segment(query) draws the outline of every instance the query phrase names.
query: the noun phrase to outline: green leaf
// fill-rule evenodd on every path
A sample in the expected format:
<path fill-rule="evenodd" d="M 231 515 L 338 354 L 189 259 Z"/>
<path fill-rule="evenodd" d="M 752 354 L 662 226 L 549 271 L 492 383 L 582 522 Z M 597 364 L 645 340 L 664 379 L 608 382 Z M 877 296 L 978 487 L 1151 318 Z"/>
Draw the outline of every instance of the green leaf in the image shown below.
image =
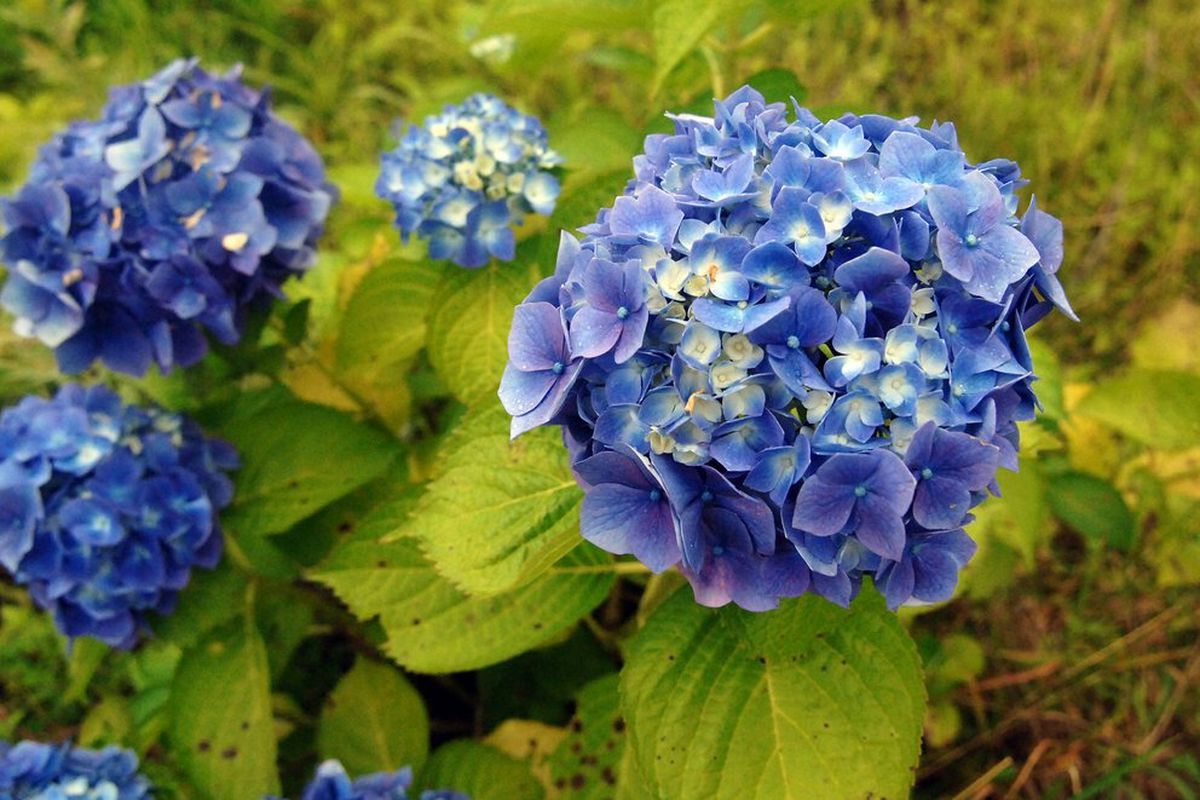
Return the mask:
<path fill-rule="evenodd" d="M 1193 447 L 1200 441 L 1200 415 L 1196 411 L 1196 402 L 1200 395 L 1200 375 L 1185 372 L 1159 371 L 1134 369 L 1117 378 L 1102 381 L 1079 403 L 1078 412 L 1091 417 L 1146 445 L 1166 449 Z"/>
<path fill-rule="evenodd" d="M 538 429 L 510 442 L 508 417 L 500 406 L 471 410 L 446 443 L 439 473 L 399 533 L 419 539 L 425 553 L 441 573 L 466 593 L 484 595 L 504 592 L 534 578 L 579 542 L 578 517 L 582 494 L 571 474 L 558 430 Z"/>
<path fill-rule="evenodd" d="M 654 11 L 652 25 L 656 66 L 651 95 L 657 95 L 666 79 L 678 64 L 695 49 L 720 18 L 726 7 L 724 0 L 659 0 Z"/>
<path fill-rule="evenodd" d="M 310 577 L 330 587 L 362 621 L 377 617 L 387 635 L 386 652 L 399 663 L 414 672 L 441 673 L 475 669 L 498 663 L 553 639 L 603 601 L 615 578 L 609 570 L 610 556 L 583 543 L 537 579 L 513 591 L 488 598 L 471 598 L 458 591 L 423 558 L 415 542 L 406 539 L 384 544 L 370 538 L 359 537 L 336 550 L 330 559 Z"/>
<path fill-rule="evenodd" d="M 514 263 L 493 263 L 479 270 L 452 269 L 447 271 L 436 292 L 438 303 L 429 316 L 428 351 L 430 361 L 448 390 L 461 401 L 469 403 L 484 398 L 494 401 L 507 359 L 507 341 L 514 307 L 524 299 L 538 278 L 539 273 Z"/>
<path fill-rule="evenodd" d="M 514 718 L 560 726 L 569 721 L 577 693 L 592 680 L 611 673 L 614 668 L 613 654 L 600 643 L 589 629 L 578 625 L 567 639 L 532 650 L 479 672 L 476 681 L 479 703 L 483 710 L 482 725 L 484 730 L 491 730 L 505 721 Z"/>
<path fill-rule="evenodd" d="M 508 31 L 556 36 L 560 38 L 568 32 L 581 29 L 595 32 L 604 30 L 617 31 L 637 24 L 643 12 L 642 0 L 593 0 L 587 3 L 580 3 L 575 0 L 502 0 L 488 5 L 491 12 L 484 25 L 486 29 L 504 32 Z"/>
<path fill-rule="evenodd" d="M 611 207 L 615 199 L 621 195 L 632 174 L 631 166 L 625 166 L 599 173 L 588 172 L 578 176 L 573 174 L 564 182 L 562 194 L 551 219 L 551 227 L 573 231 L 594 222 L 600 209 Z M 556 254 L 558 239 L 554 243 Z"/>
<path fill-rule="evenodd" d="M 961 713 L 956 705 L 950 700 L 939 700 L 932 703 L 928 708 L 924 724 L 924 737 L 930 747 L 941 748 L 953 743 L 958 737 L 961 731 L 962 723 Z"/>
<path fill-rule="evenodd" d="M 450 789 L 464 794 L 475 800 L 541 800 L 544 796 L 543 789 L 526 765 L 490 746 L 471 740 L 457 740 L 442 746 L 431 756 L 417 782 L 417 789 Z"/>
<path fill-rule="evenodd" d="M 181 767 L 203 796 L 217 800 L 236 797 L 260 797 L 279 793 L 276 765 L 276 741 L 272 716 L 267 656 L 262 641 L 252 624 L 245 620 L 221 629 L 184 654 L 173 683 L 169 708 L 168 734 Z"/>
<path fill-rule="evenodd" d="M 550 134 L 554 147 L 563 157 L 569 173 L 554 218 L 559 217 L 557 210 L 570 196 L 581 179 L 620 171 L 626 182 L 632 174 L 632 156 L 641 150 L 641 136 L 618 114 L 608 109 L 587 107 L 553 121 Z M 624 188 L 623 181 L 609 197 L 593 207 L 588 218 L 572 227 L 592 221 L 601 206 L 611 205 L 612 198 Z"/>
<path fill-rule="evenodd" d="M 814 595 L 782 602 L 780 610 L 756 615 L 730 606 L 716 611 L 697 606 L 689 592 L 677 592 L 655 613 L 631 645 L 619 689 L 633 747 L 642 770 L 661 798 L 724 798 L 776 800 L 811 798 L 907 797 L 918 757 L 925 700 L 919 657 L 911 640 L 875 591 L 866 591 L 846 611 Z"/>
<path fill-rule="evenodd" d="M 155 621 L 154 630 L 158 638 L 169 641 L 181 647 L 189 647 L 211 630 L 228 622 L 237 616 L 241 611 L 247 583 L 245 575 L 234 568 L 226 558 L 213 570 L 193 570 L 186 592 L 181 593 L 177 607 L 174 612 Z"/>
<path fill-rule="evenodd" d="M 88 711 L 81 724 L 77 737 L 78 744 L 85 747 L 102 747 L 113 743 L 126 741 L 133 726 L 128 701 L 119 695 L 109 695 L 100 698 Z"/>
<path fill-rule="evenodd" d="M 371 269 L 357 286 L 344 312 L 337 340 L 336 359 L 338 372 L 368 384 L 375 384 L 387 376 L 396 381 L 402 374 L 404 364 L 412 359 L 424 344 L 426 330 L 425 321 L 436 281 L 432 280 L 428 263 L 391 259 Z"/>
<path fill-rule="evenodd" d="M 260 590 L 255 609 L 255 622 L 260 635 L 268 652 L 271 675 L 273 681 L 283 674 L 292 656 L 303 640 L 311 634 L 315 618 L 311 594 L 305 593 L 295 584 L 267 582 L 259 583 Z"/>
<path fill-rule="evenodd" d="M 239 449 L 243 467 L 235 474 L 236 492 L 233 503 L 222 515 L 222 524 L 235 535 L 261 536 L 279 533 L 384 472 L 394 461 L 398 448 L 388 436 L 358 422 L 345 414 L 326 407 L 282 398 L 246 415 L 236 415 L 219 432 Z"/>
<path fill-rule="evenodd" d="M 1041 414 L 1054 419 L 1061 419 L 1065 417 L 1063 386 L 1063 377 L 1061 363 L 1056 352 L 1038 338 L 1029 338 L 1028 344 L 1037 375 L 1037 380 L 1033 387 L 1042 406 Z"/>
<path fill-rule="evenodd" d="M 562 800 L 599 800 L 616 796 L 645 797 L 650 793 L 640 782 L 640 775 L 627 764 L 633 758 L 626 746 L 626 724 L 621 714 L 617 674 L 611 674 L 591 682 L 580 691 L 577 700 L 577 710 L 568 735 L 550 756 L 549 765 L 552 782 Z"/>
<path fill-rule="evenodd" d="M 1014 472 L 1005 469 L 997 472 L 997 479 L 1001 492 L 1000 497 L 989 498 L 978 523 L 1020 553 L 1027 566 L 1033 567 L 1038 546 L 1048 539 L 1052 529 L 1046 495 L 1046 481 L 1038 461 L 1022 458 L 1019 463 L 1020 469 Z"/>
<path fill-rule="evenodd" d="M 761 93 L 768 102 L 780 102 L 789 103 L 793 97 L 799 102 L 803 102 L 808 93 L 797 77 L 791 70 L 779 68 L 770 68 L 756 73 L 743 82 Z"/>
<path fill-rule="evenodd" d="M 925 681 L 930 694 L 934 699 L 947 695 L 958 686 L 976 679 L 984 670 L 986 663 L 986 657 L 982 646 L 977 639 L 965 634 L 952 634 L 940 640 L 932 637 L 926 640 L 931 651 L 926 656 L 924 665 Z"/>
<path fill-rule="evenodd" d="M 305 298 L 289 306 L 283 313 L 283 324 L 282 335 L 285 342 L 290 345 L 299 345 L 306 337 L 308 332 L 309 318 L 312 306 L 312 298 Z"/>
<path fill-rule="evenodd" d="M 72 642 L 67 661 L 69 683 L 63 699 L 72 702 L 77 702 L 86 698 L 88 688 L 111 650 L 107 645 L 95 639 L 84 637 Z"/>
<path fill-rule="evenodd" d="M 1154 314 L 1143 322 L 1137 335 L 1133 337 L 1130 346 L 1132 362 L 1139 367 L 1161 370 L 1165 369 L 1200 373 L 1200 349 L 1194 345 L 1200 337 L 1200 305 L 1181 297 L 1171 305 L 1164 309 L 1156 308 Z"/>
<path fill-rule="evenodd" d="M 1122 551 L 1131 550 L 1136 536 L 1134 516 L 1116 488 L 1106 481 L 1088 473 L 1069 472 L 1055 477 L 1050 482 L 1048 497 L 1050 506 L 1056 516 L 1068 525 L 1095 543 L 1101 543 Z"/>
<path fill-rule="evenodd" d="M 339 759 L 351 775 L 357 775 L 396 770 L 408 764 L 418 772 L 428 756 L 429 738 L 429 721 L 421 697 L 408 681 L 393 667 L 360 658 L 329 696 L 321 714 L 317 738 L 318 750 L 324 759 Z"/>

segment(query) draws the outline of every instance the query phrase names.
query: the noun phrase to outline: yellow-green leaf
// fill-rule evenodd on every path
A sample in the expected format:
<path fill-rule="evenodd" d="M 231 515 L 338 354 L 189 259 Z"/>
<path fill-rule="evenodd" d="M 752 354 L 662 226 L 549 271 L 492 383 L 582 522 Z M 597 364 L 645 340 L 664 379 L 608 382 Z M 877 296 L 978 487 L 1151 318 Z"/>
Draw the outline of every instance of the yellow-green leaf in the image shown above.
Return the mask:
<path fill-rule="evenodd" d="M 925 697 L 919 658 L 912 641 L 875 592 L 867 590 L 848 611 L 815 596 L 784 601 L 778 611 L 756 614 L 729 607 L 715 611 L 697 606 L 689 592 L 677 592 L 658 609 L 630 647 L 620 686 L 623 710 L 638 763 L 657 796 L 666 800 L 809 800 L 861 800 L 866 797 L 906 798 L 919 754 Z"/>
<path fill-rule="evenodd" d="M 429 744 L 429 721 L 421 696 L 396 668 L 361 658 L 341 680 L 327 699 L 320 718 L 317 741 L 322 758 L 337 758 L 352 775 L 394 771 L 407 765 L 418 771 L 427 757 Z"/>

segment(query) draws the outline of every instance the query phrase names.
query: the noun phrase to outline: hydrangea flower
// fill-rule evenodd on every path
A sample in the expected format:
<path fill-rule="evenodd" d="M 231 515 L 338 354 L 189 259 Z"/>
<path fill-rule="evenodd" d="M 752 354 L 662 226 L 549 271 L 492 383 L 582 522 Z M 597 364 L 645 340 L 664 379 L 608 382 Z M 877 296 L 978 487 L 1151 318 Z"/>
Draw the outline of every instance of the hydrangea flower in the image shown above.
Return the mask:
<path fill-rule="evenodd" d="M 164 371 L 196 363 L 207 351 L 205 332 L 226 345 L 239 341 L 249 309 L 271 302 L 287 278 L 303 274 L 315 261 L 315 248 L 334 194 L 319 156 L 305 139 L 270 110 L 270 96 L 243 85 L 239 68 L 221 76 L 209 74 L 192 61 L 177 61 L 145 82 L 114 88 L 99 120 L 75 122 L 41 149 L 25 185 L 3 203 L 5 234 L 0 249 L 10 271 L 0 302 L 16 319 L 15 330 L 53 347 L 61 370 L 78 374 L 98 359 L 114 370 L 140 375 L 154 362 Z"/>
<path fill-rule="evenodd" d="M 584 497 L 581 515 L 582 536 L 612 553 L 634 555 L 656 572 L 678 565 L 701 603 L 761 610 L 807 590 L 846 605 L 870 575 L 893 607 L 947 599 L 975 547 L 962 528 L 995 483 L 997 467 L 1017 468 L 1018 422 L 1033 418 L 1037 404 L 1025 331 L 1055 307 L 1074 317 L 1056 274 L 1062 262 L 1062 225 L 1033 203 L 1018 217 L 1019 168 L 1005 159 L 972 164 L 960 149 L 954 125 L 848 114 L 826 123 L 796 105 L 794 115 L 746 86 L 715 106 L 715 116 L 677 115 L 674 134 L 649 136 L 628 189 L 576 237 L 563 233 L 555 271 L 516 310 L 500 397 L 512 417 L 513 436 L 546 423 L 561 426 Z"/>
<path fill-rule="evenodd" d="M 394 772 L 381 772 L 351 780 L 340 761 L 330 760 L 320 765 L 314 778 L 304 790 L 300 800 L 409 800 L 409 791 L 413 778 L 411 768 L 405 767 Z M 418 796 L 414 796 L 413 800 L 470 800 L 467 796 L 457 792 L 442 790 L 425 790 Z"/>
<path fill-rule="evenodd" d="M 24 741 L 14 745 L 0 741 L 0 798 L 7 800 L 145 800 L 151 797 L 150 783 L 137 772 L 138 760 L 134 753 L 114 747 L 95 750 L 65 744 L 55 745 Z"/>
<path fill-rule="evenodd" d="M 406 242 L 411 235 L 428 241 L 430 258 L 451 261 L 466 268 L 484 267 L 491 259 L 510 260 L 516 255 L 514 229 L 530 213 L 548 216 L 553 210 L 561 187 L 552 170 L 563 162 L 560 156 L 548 146 L 547 134 L 538 119 L 520 112 L 493 96 L 479 92 L 458 105 L 447 105 L 442 114 L 428 117 L 422 126 L 409 125 L 396 148 L 382 156 L 382 169 L 375 186 L 377 195 L 395 206 L 395 223 Z"/>
<path fill-rule="evenodd" d="M 131 648 L 146 627 L 147 614 L 169 614 L 194 567 L 214 568 L 223 546 L 216 513 L 231 501 L 233 487 L 225 472 L 237 467 L 237 454 L 226 443 L 206 438 L 193 421 L 162 410 L 126 405 L 108 388 L 67 385 L 51 400 L 30 396 L 0 414 L 0 565 L 28 590 L 36 604 L 51 611 L 58 629 L 67 637 L 91 636 L 116 647 Z"/>

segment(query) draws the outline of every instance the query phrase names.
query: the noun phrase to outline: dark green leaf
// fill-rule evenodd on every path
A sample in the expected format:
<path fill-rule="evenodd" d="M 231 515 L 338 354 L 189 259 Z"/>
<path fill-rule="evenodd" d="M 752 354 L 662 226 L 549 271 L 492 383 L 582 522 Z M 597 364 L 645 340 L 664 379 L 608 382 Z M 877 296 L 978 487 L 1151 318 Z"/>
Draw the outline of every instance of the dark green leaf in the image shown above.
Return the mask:
<path fill-rule="evenodd" d="M 1069 472 L 1055 477 L 1051 480 L 1048 496 L 1052 510 L 1061 520 L 1093 542 L 1124 551 L 1131 550 L 1135 540 L 1135 518 L 1120 494 L 1110 483 L 1095 476 L 1081 472 Z"/>
<path fill-rule="evenodd" d="M 793 72 L 789 70 L 780 68 L 772 68 L 755 73 L 744 82 L 759 91 L 768 102 L 782 102 L 790 104 L 791 98 L 802 103 L 807 95 L 807 91 Z"/>

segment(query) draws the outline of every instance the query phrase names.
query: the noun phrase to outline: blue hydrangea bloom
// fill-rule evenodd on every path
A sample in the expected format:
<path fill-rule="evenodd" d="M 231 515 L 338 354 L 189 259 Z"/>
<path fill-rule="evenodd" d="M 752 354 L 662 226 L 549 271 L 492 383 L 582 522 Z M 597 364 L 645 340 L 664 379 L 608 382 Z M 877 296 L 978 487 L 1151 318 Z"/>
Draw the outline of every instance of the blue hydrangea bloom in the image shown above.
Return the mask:
<path fill-rule="evenodd" d="M 214 568 L 223 546 L 216 513 L 232 500 L 233 487 L 225 473 L 238 465 L 237 455 L 228 444 L 207 438 L 191 420 L 162 410 L 126 405 L 108 388 L 67 385 L 51 400 L 30 396 L 0 414 L 0 563 L 40 606 L 51 611 L 59 631 L 71 638 L 89 635 L 121 649 L 133 646 L 146 628 L 147 614 L 169 614 L 194 567 Z"/>
<path fill-rule="evenodd" d="M 137 772 L 138 760 L 134 753 L 114 747 L 95 750 L 64 744 L 54 745 L 25 741 L 13 745 L 0 740 L 0 798 L 7 800 L 146 800 L 152 796 L 149 782 Z"/>
<path fill-rule="evenodd" d="M 313 780 L 308 785 L 301 796 L 301 800 L 408 800 L 413 778 L 411 768 L 405 767 L 394 772 L 380 772 L 351 780 L 340 761 L 330 760 L 320 765 Z M 469 800 L 468 795 L 446 790 L 425 790 L 418 796 L 413 796 L 413 800 Z"/>
<path fill-rule="evenodd" d="M 1037 405 L 1025 331 L 1055 307 L 1073 317 L 1057 274 L 1062 262 L 1062 225 L 1033 203 L 1018 217 L 1019 168 L 1003 158 L 975 165 L 962 153 L 953 124 L 852 114 L 823 123 L 806 109 L 768 103 L 745 86 L 715 106 L 715 116 L 674 115 L 675 133 L 649 136 L 628 189 L 576 237 L 563 233 L 554 275 L 542 281 L 516 311 L 500 398 L 511 415 L 513 436 L 544 424 L 560 425 L 585 497 L 581 515 L 582 536 L 612 553 L 633 554 L 656 572 L 678 565 L 701 603 L 761 610 L 807 590 L 846 605 L 870 575 L 893 607 L 947 599 L 975 546 L 962 530 L 995 483 L 998 467 L 1017 468 L 1018 422 L 1033 418 Z"/>
<path fill-rule="evenodd" d="M 382 155 L 382 169 L 375 186 L 377 195 L 395 206 L 395 223 L 405 241 L 412 235 L 428 241 L 430 257 L 470 268 L 484 267 L 491 259 L 510 260 L 515 256 L 514 225 L 519 225 L 527 214 L 549 215 L 553 210 L 561 187 L 552 170 L 563 161 L 549 146 L 546 132 L 537 118 L 525 115 L 490 94 L 474 94 L 460 104 L 446 106 L 442 114 L 428 117 L 422 126 L 410 124 L 395 149 Z"/>
<path fill-rule="evenodd" d="M 2 204 L 5 234 L 0 250 L 9 272 L 0 303 L 16 317 L 15 330 L 53 347 L 61 370 L 78 374 L 98 359 L 114 370 L 140 375 L 154 362 L 163 371 L 196 363 L 207 351 L 205 332 L 226 345 L 239 341 L 248 311 L 279 296 L 282 282 L 309 269 L 335 190 L 325 179 L 322 161 L 309 143 L 270 110 L 270 96 L 243 85 L 238 68 L 224 75 L 208 74 L 193 61 L 178 61 L 145 82 L 114 88 L 99 120 L 76 122 L 41 149 L 25 185 Z"/>

